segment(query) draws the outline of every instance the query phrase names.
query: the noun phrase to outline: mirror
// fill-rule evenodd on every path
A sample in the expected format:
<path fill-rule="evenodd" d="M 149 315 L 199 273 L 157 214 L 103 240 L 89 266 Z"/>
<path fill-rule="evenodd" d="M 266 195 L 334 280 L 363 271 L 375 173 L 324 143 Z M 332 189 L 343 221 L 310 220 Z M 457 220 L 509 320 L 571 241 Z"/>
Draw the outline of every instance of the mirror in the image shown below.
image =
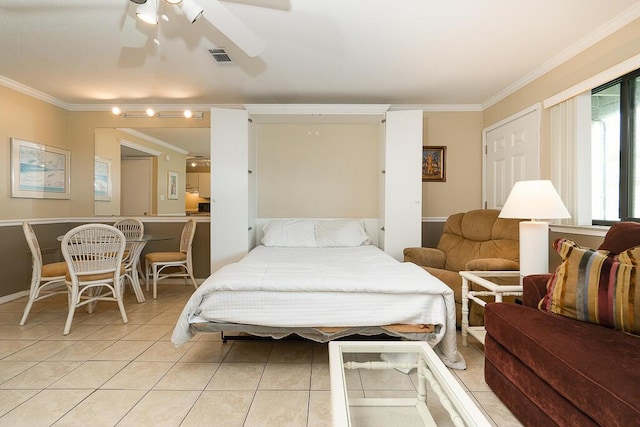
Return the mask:
<path fill-rule="evenodd" d="M 95 130 L 96 179 L 94 187 L 96 198 L 94 205 L 94 214 L 99 216 L 124 215 L 138 216 L 145 215 L 163 215 L 208 214 L 208 212 L 198 212 L 199 208 L 207 211 L 208 198 L 201 197 L 197 183 L 197 177 L 203 176 L 203 183 L 207 184 L 210 171 L 210 128 L 99 128 Z M 201 195 L 211 197 L 207 192 Z M 172 187 L 172 183 L 177 183 L 177 187 Z M 132 201 L 138 205 L 133 206 Z"/>

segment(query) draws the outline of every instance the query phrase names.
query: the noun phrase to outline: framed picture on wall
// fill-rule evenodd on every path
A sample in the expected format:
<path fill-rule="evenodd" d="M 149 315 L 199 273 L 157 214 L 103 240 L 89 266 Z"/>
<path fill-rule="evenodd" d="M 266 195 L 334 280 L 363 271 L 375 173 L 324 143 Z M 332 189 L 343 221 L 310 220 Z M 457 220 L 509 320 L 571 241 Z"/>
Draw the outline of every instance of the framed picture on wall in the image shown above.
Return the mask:
<path fill-rule="evenodd" d="M 11 137 L 11 196 L 17 198 L 70 199 L 70 151 Z"/>
<path fill-rule="evenodd" d="M 422 155 L 422 182 L 445 182 L 446 178 L 445 172 L 446 164 L 446 146 L 423 146 Z"/>
<path fill-rule="evenodd" d="M 94 168 L 94 200 L 99 201 L 110 201 L 112 196 L 111 160 L 95 157 Z"/>
<path fill-rule="evenodd" d="M 178 174 L 177 172 L 169 171 L 168 174 L 168 188 L 167 192 L 168 194 L 167 198 L 170 200 L 177 200 L 178 198 Z"/>

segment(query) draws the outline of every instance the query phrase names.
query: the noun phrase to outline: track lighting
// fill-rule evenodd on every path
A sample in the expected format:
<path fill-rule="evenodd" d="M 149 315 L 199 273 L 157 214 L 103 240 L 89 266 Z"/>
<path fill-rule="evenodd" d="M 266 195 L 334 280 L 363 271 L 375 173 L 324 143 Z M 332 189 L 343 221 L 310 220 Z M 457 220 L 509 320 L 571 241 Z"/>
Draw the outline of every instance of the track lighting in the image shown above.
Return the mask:
<path fill-rule="evenodd" d="M 139 5 L 136 10 L 136 16 L 141 20 L 146 23 L 155 25 L 158 23 L 157 18 L 158 4 L 158 0 L 147 0 L 146 2 Z"/>
<path fill-rule="evenodd" d="M 172 118 L 203 119 L 203 112 L 194 112 L 188 109 L 187 109 L 180 113 L 174 112 L 157 112 L 152 108 L 148 108 L 143 112 L 124 112 L 121 108 L 114 106 L 111 110 L 113 115 L 125 118 Z"/>
<path fill-rule="evenodd" d="M 193 0 L 183 0 L 181 6 L 180 6 L 182 11 L 190 22 L 193 23 L 201 16 L 204 11 L 202 7 Z"/>

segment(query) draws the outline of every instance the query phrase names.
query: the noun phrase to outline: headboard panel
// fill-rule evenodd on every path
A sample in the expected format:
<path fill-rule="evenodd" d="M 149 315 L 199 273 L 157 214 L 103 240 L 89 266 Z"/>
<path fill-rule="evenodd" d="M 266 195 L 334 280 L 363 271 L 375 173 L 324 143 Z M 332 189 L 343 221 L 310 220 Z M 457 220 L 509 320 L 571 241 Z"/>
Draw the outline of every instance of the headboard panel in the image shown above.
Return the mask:
<path fill-rule="evenodd" d="M 365 224 L 365 228 L 371 239 L 371 244 L 379 247 L 378 242 L 378 218 L 361 218 Z M 256 244 L 260 244 L 263 236 L 263 228 L 265 224 L 272 220 L 283 219 L 287 218 L 256 218 L 256 225 L 255 229 L 256 237 Z M 315 219 L 319 220 L 340 219 L 355 219 L 353 218 L 290 218 L 293 219 Z"/>

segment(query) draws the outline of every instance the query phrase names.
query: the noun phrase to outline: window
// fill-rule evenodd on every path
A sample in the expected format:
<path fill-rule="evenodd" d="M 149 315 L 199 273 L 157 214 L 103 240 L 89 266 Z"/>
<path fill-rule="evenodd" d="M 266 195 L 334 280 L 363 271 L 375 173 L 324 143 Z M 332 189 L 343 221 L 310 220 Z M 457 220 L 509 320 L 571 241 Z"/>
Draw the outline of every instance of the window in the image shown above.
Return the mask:
<path fill-rule="evenodd" d="M 625 220 L 640 221 L 640 130 L 637 125 L 640 121 L 640 69 L 593 90 L 591 98 L 592 112 L 591 128 L 592 154 L 592 216 L 594 224 L 609 224 L 616 221 Z"/>

